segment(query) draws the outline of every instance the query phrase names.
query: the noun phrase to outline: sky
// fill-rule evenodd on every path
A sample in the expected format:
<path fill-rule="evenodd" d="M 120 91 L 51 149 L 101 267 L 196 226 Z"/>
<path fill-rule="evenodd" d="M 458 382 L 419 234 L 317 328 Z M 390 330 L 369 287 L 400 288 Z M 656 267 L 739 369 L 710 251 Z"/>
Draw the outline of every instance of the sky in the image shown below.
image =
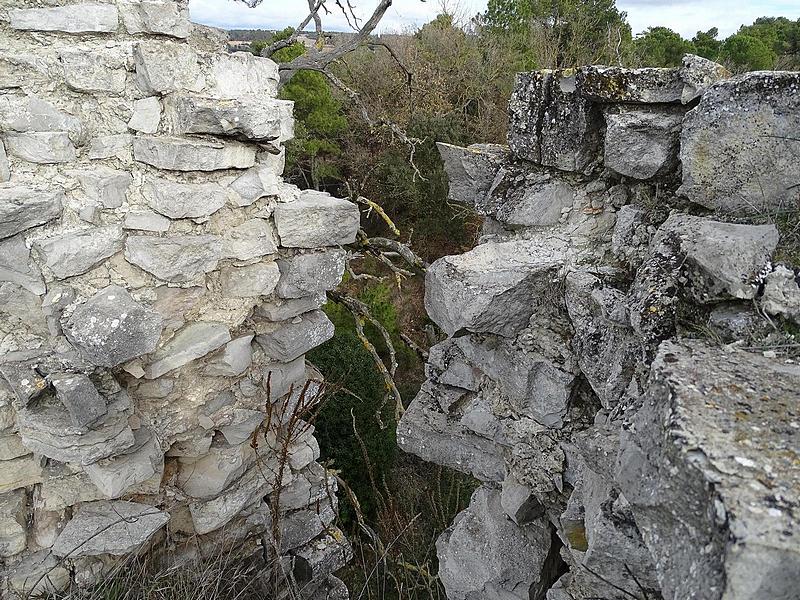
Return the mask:
<path fill-rule="evenodd" d="M 634 33 L 638 33 L 650 26 L 666 26 L 691 39 L 697 31 L 718 27 L 721 39 L 733 33 L 743 24 L 751 24 L 758 16 L 784 16 L 794 20 L 800 18 L 800 0 L 617 0 L 618 8 L 627 12 Z M 259 7 L 251 9 L 236 0 L 190 0 L 190 13 L 193 21 L 226 29 L 278 29 L 299 24 L 308 13 L 307 0 L 264 0 Z M 380 32 L 401 32 L 416 28 L 429 21 L 441 12 L 442 1 L 462 16 L 467 17 L 486 9 L 486 0 L 396 0 L 383 19 Z M 324 27 L 331 31 L 345 31 L 349 29 L 343 17 L 334 13 L 325 18 Z M 352 0 L 359 16 L 368 17 L 377 0 Z"/>

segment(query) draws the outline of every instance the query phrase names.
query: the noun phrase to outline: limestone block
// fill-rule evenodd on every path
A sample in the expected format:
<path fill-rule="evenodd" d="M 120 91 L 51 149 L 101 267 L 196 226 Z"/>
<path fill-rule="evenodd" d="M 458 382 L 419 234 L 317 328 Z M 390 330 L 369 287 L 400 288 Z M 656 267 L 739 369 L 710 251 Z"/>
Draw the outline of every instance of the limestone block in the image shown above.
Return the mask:
<path fill-rule="evenodd" d="M 94 364 L 107 367 L 113 367 L 154 350 L 160 337 L 162 328 L 162 318 L 158 313 L 134 301 L 126 290 L 118 286 L 108 286 L 98 292 L 84 303 L 76 308 L 63 324 L 65 336 Z"/>
<path fill-rule="evenodd" d="M 513 477 L 509 476 L 502 483 L 500 499 L 501 506 L 507 515 L 518 525 L 523 526 L 544 515 L 544 508 L 532 492 L 530 488 L 517 482 Z"/>
<path fill-rule="evenodd" d="M 27 247 L 23 235 L 18 235 L 0 241 L 0 282 L 11 282 L 18 285 L 35 295 L 43 295 L 46 290 L 41 273 L 36 263 L 31 260 L 30 251 Z"/>
<path fill-rule="evenodd" d="M 66 408 L 73 424 L 77 427 L 88 427 L 95 422 L 107 412 L 106 400 L 99 393 L 92 382 L 86 375 L 73 373 L 54 373 L 49 375 L 50 381 L 55 389 L 57 398 Z"/>
<path fill-rule="evenodd" d="M 0 96 L 0 130 L 6 131 L 27 132 L 67 132 L 71 140 L 77 142 L 81 139 L 83 131 L 80 120 L 74 116 L 57 108 L 51 103 L 32 95 L 4 94 Z"/>
<path fill-rule="evenodd" d="M 685 54 L 682 60 L 682 65 L 680 71 L 681 77 L 684 83 L 684 88 L 681 95 L 681 103 L 687 104 L 703 94 L 710 86 L 719 81 L 729 78 L 733 75 L 723 66 L 702 57 L 691 54 Z"/>
<path fill-rule="evenodd" d="M 565 210 L 572 208 L 581 187 L 571 180 L 546 173 L 532 172 L 530 180 L 526 179 L 521 185 L 501 186 L 506 189 L 495 190 L 485 198 L 484 203 L 478 208 L 478 212 L 493 217 L 509 228 L 532 227 L 548 227 L 558 224 Z"/>
<path fill-rule="evenodd" d="M 133 141 L 133 153 L 136 160 L 163 170 L 186 171 L 211 171 L 227 169 L 247 169 L 255 164 L 255 148 L 234 142 L 214 142 L 180 138 L 150 137 L 136 137 Z"/>
<path fill-rule="evenodd" d="M 247 441 L 251 441 L 253 432 L 262 424 L 265 419 L 265 414 L 258 411 L 243 409 L 233 409 L 231 413 L 230 419 L 227 419 L 225 424 L 219 425 L 217 430 L 221 433 L 225 440 L 230 445 L 240 445 Z"/>
<path fill-rule="evenodd" d="M 684 82 L 679 68 L 646 68 L 630 69 L 619 67 L 588 66 L 578 69 L 576 84 L 581 97 L 597 102 L 620 103 L 673 103 L 681 101 L 684 87 Z"/>
<path fill-rule="evenodd" d="M 143 236 L 128 236 L 125 247 L 125 259 L 163 280 L 177 283 L 189 281 L 198 276 L 215 269 L 222 254 L 222 243 L 217 236 L 207 235 L 174 235 L 167 237 Z"/>
<path fill-rule="evenodd" d="M 132 155 L 132 136 L 128 134 L 113 134 L 115 135 L 98 136 L 92 139 L 89 146 L 88 154 L 88 158 L 92 160 L 115 158 L 125 163 L 130 162 Z"/>
<path fill-rule="evenodd" d="M 568 252 L 563 242 L 554 238 L 549 240 L 538 239 L 481 244 L 474 249 L 461 255 L 444 257 L 434 262 L 428 270 L 426 276 L 425 306 L 429 316 L 449 335 L 462 331 L 494 333 L 509 337 L 520 331 L 527 323 L 534 309 L 529 299 L 538 295 L 551 284 L 556 274 L 567 262 Z"/>
<path fill-rule="evenodd" d="M 80 467 L 75 465 L 71 466 L 51 461 L 42 471 L 41 484 L 36 488 L 34 496 L 34 505 L 41 510 L 48 512 L 61 512 L 66 508 L 76 504 L 88 502 L 105 498 Z"/>
<path fill-rule="evenodd" d="M 800 149 L 793 138 L 800 127 L 800 74 L 792 72 L 757 72 L 744 74 L 715 84 L 706 91 L 697 107 L 687 113 L 681 137 L 680 157 L 683 167 L 683 186 L 677 191 L 693 202 L 722 213 L 745 214 L 769 213 L 793 207 L 796 199 L 796 185 L 800 178 Z"/>
<path fill-rule="evenodd" d="M 260 218 L 253 218 L 245 221 L 241 224 L 231 228 L 227 228 L 224 232 L 222 253 L 224 258 L 232 258 L 243 261 L 250 260 L 275 253 L 277 249 L 276 237 L 268 221 Z"/>
<path fill-rule="evenodd" d="M 39 164 L 54 164 L 74 161 L 77 157 L 76 150 L 67 133 L 59 132 L 31 132 L 29 133 L 10 133 L 6 135 L 5 143 L 8 153 L 26 161 Z"/>
<path fill-rule="evenodd" d="M 59 31 L 73 34 L 86 33 L 109 33 L 116 32 L 118 27 L 118 11 L 116 5 L 85 3 L 58 7 L 46 8 L 13 9 L 8 12 L 12 29 L 42 31 Z"/>
<path fill-rule="evenodd" d="M 56 556 L 69 556 L 73 558 L 85 556 L 95 556 L 109 554 L 115 556 L 123 556 L 144 546 L 169 520 L 169 514 L 161 511 L 152 506 L 134 502 L 116 500 L 118 501 L 100 501 L 83 504 L 61 533 L 55 543 L 52 550 Z"/>
<path fill-rule="evenodd" d="M 210 360 L 204 370 L 204 375 L 215 376 L 232 377 L 242 374 L 250 365 L 252 361 L 252 341 L 255 336 L 251 334 L 236 338 L 227 343 L 224 349 Z"/>
<path fill-rule="evenodd" d="M 264 262 L 240 267 L 227 267 L 222 269 L 220 276 L 223 294 L 227 296 L 245 298 L 270 295 L 274 290 L 280 278 L 280 272 L 275 262 Z"/>
<path fill-rule="evenodd" d="M 117 3 L 121 18 L 125 28 L 129 34 L 157 34 L 166 35 L 178 38 L 188 38 L 191 28 L 187 6 L 171 0 L 122 0 Z"/>
<path fill-rule="evenodd" d="M 131 118 L 128 123 L 129 128 L 136 131 L 147 134 L 152 134 L 157 132 L 161 119 L 162 110 L 160 101 L 154 95 L 134 102 L 133 111 Z"/>
<path fill-rule="evenodd" d="M 319 293 L 314 295 L 293 299 L 282 299 L 278 298 L 266 301 L 258 305 L 255 310 L 254 316 L 275 322 L 291 319 L 303 313 L 318 309 L 325 303 L 327 299 L 324 293 Z"/>
<path fill-rule="evenodd" d="M 780 315 L 795 322 L 800 323 L 800 287 L 796 273 L 782 265 L 778 265 L 775 270 L 767 275 L 761 304 L 765 312 L 771 315 Z"/>
<path fill-rule="evenodd" d="M 542 599 L 549 582 L 543 578 L 550 545 L 550 529 L 545 519 L 534 521 L 520 528 L 506 518 L 502 508 L 499 491 L 483 486 L 473 494 L 469 508 L 459 513 L 451 526 L 437 539 L 436 546 L 439 563 L 439 576 L 450 600 L 464 600 L 475 597 L 521 599 Z"/>
<path fill-rule="evenodd" d="M 81 170 L 71 172 L 79 181 L 86 196 L 104 208 L 119 208 L 126 200 L 126 193 L 132 182 L 132 177 L 129 172 L 103 167 L 97 167 L 90 170 Z"/>
<path fill-rule="evenodd" d="M 65 81 L 70 88 L 78 92 L 120 94 L 125 90 L 127 74 L 125 67 L 125 55 L 119 51 L 108 51 L 80 48 L 61 50 L 59 56 L 64 72 Z"/>
<path fill-rule="evenodd" d="M 329 501 L 319 506 L 304 510 L 294 511 L 282 516 L 280 521 L 281 529 L 281 547 L 288 551 L 306 544 L 316 537 L 336 520 L 336 511 Z"/>
<path fill-rule="evenodd" d="M 7 559 L 24 551 L 27 545 L 26 535 L 27 513 L 27 499 L 25 490 L 15 490 L 0 495 L 0 558 Z"/>
<path fill-rule="evenodd" d="M 206 455 L 198 457 L 179 457 L 179 470 L 177 480 L 178 487 L 191 497 L 199 499 L 214 498 L 227 489 L 249 469 L 256 462 L 256 454 L 248 441 L 231 447 L 212 447 Z"/>
<path fill-rule="evenodd" d="M 99 264 L 105 259 L 122 250 L 124 235 L 122 228 L 115 225 L 65 232 L 51 237 L 36 241 L 34 246 L 43 258 L 45 264 L 57 278 L 62 279 L 85 273 Z"/>
<path fill-rule="evenodd" d="M 508 147 L 494 144 L 474 144 L 465 148 L 437 141 L 437 148 L 442 159 L 449 182 L 448 198 L 452 201 L 470 206 L 480 207 L 483 203 L 483 199 L 489 191 L 500 167 L 509 157 Z"/>
<path fill-rule="evenodd" d="M 64 195 L 63 191 L 44 191 L 33 188 L 14 186 L 5 186 L 0 189 L 0 240 L 31 228 L 48 222 L 61 216 Z"/>
<path fill-rule="evenodd" d="M 304 357 L 301 356 L 293 360 L 285 363 L 279 362 L 271 362 L 264 367 L 262 372 L 265 387 L 268 387 L 270 402 L 275 402 L 283 398 L 287 394 L 301 386 L 306 373 L 306 365 Z"/>
<path fill-rule="evenodd" d="M 212 214 L 224 206 L 227 200 L 227 192 L 222 186 L 216 183 L 181 183 L 158 177 L 151 177 L 143 187 L 142 192 L 152 209 L 172 219 L 191 218 L 203 218 Z"/>
<path fill-rule="evenodd" d="M 792 598 L 800 572 L 800 556 L 795 542 L 798 524 L 793 512 L 800 484 L 792 450 L 800 445 L 800 430 L 791 423 L 796 422 L 800 368 L 744 351 L 733 351 L 698 340 L 663 343 L 653 364 L 646 394 L 629 430 L 623 428 L 617 476 L 622 491 L 630 503 L 636 523 L 651 554 L 664 597 L 733 598 Z"/>
<path fill-rule="evenodd" d="M 276 97 L 279 78 L 277 64 L 268 58 L 258 57 L 248 52 L 237 52 L 230 54 L 219 53 L 212 57 L 211 70 L 213 76 L 212 95 L 221 98 L 229 98 L 234 99 L 246 96 Z"/>
<path fill-rule="evenodd" d="M 329 250 L 324 252 L 297 254 L 291 257 L 277 261 L 281 274 L 281 278 L 276 289 L 277 295 L 281 298 L 299 298 L 334 289 L 340 282 L 345 270 L 346 252 L 342 250 Z"/>
<path fill-rule="evenodd" d="M 169 218 L 163 216 L 149 210 L 138 210 L 127 213 L 125 219 L 123 226 L 126 229 L 155 232 L 165 232 L 169 230 L 171 222 Z"/>
<path fill-rule="evenodd" d="M 357 205 L 346 200 L 332 197 L 328 194 L 314 190 L 302 190 L 296 200 L 276 205 L 274 215 L 281 246 L 297 248 L 311 248 L 351 244 L 355 241 L 360 222 L 360 214 Z"/>
<path fill-rule="evenodd" d="M 279 323 L 265 323 L 260 329 L 256 341 L 268 357 L 274 360 L 284 362 L 290 362 L 333 337 L 334 327 L 324 312 L 317 310 L 300 316 L 292 320 Z"/>
<path fill-rule="evenodd" d="M 133 487 L 135 491 L 146 491 L 141 489 L 141 484 L 153 480 L 153 487 L 146 492 L 157 493 L 159 489 L 164 467 L 164 454 L 158 441 L 151 431 L 144 427 L 134 431 L 135 444 L 122 454 L 96 462 L 85 467 L 85 471 L 90 480 L 105 497 L 115 499 L 129 492 Z"/>
<path fill-rule="evenodd" d="M 4 183 L 9 181 L 10 177 L 10 168 L 4 144 L 0 138 L 0 183 Z"/>
<path fill-rule="evenodd" d="M 28 454 L 31 452 L 22 444 L 21 438 L 16 434 L 13 433 L 0 436 L 0 461 L 12 460 Z"/>
<path fill-rule="evenodd" d="M 281 180 L 275 169 L 268 165 L 258 165 L 246 171 L 233 182 L 230 186 L 233 191 L 235 191 L 239 198 L 237 202 L 237 206 L 249 206 L 259 199 L 266 196 L 276 196 L 280 193 Z"/>
<path fill-rule="evenodd" d="M 200 70 L 197 53 L 188 45 L 170 42 L 154 41 L 143 41 L 136 45 L 133 53 L 137 84 L 142 92 L 148 95 L 162 94 L 182 90 L 200 91 L 204 83 Z"/>
<path fill-rule="evenodd" d="M 184 327 L 168 342 L 156 351 L 152 358 L 152 362 L 145 368 L 145 378 L 154 379 L 170 371 L 178 368 L 217 349 L 231 340 L 230 332 L 226 326 L 220 323 L 204 322 L 195 322 Z"/>
<path fill-rule="evenodd" d="M 62 593 L 70 586 L 70 573 L 49 550 L 41 550 L 29 555 L 23 555 L 20 559 L 9 566 L 8 581 L 9 588 L 22 597 L 34 597 L 50 593 Z"/>
<path fill-rule="evenodd" d="M 306 583 L 326 577 L 330 574 L 344 567 L 353 557 L 352 547 L 342 531 L 337 527 L 333 526 L 327 530 L 319 537 L 292 552 L 294 561 L 293 576 L 299 582 Z"/>
<path fill-rule="evenodd" d="M 40 458 L 31 454 L 27 454 L 13 459 L 0 462 L 0 494 L 13 490 L 34 485 L 42 481 L 42 471 Z"/>
<path fill-rule="evenodd" d="M 615 106 L 604 110 L 606 125 L 604 163 L 606 167 L 621 175 L 643 180 L 666 174 L 676 168 L 678 164 L 679 141 L 684 112 L 681 108 L 671 109 L 635 108 Z"/>

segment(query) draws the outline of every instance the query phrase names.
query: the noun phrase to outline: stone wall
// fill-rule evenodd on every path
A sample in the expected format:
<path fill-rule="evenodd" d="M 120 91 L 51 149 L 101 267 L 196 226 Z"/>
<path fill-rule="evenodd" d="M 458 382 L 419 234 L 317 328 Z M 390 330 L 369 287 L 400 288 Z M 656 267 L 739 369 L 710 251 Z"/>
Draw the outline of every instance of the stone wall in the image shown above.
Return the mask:
<path fill-rule="evenodd" d="M 426 382 L 399 424 L 398 441 L 407 452 L 475 476 L 482 483 L 468 508 L 438 540 L 439 573 L 450 600 L 727 599 L 796 599 L 800 577 L 800 469 L 800 369 L 796 357 L 800 302 L 796 264 L 774 264 L 773 255 L 798 256 L 797 240 L 783 239 L 774 222 L 796 225 L 800 196 L 800 73 L 752 73 L 733 77 L 717 64 L 687 55 L 682 68 L 629 70 L 603 67 L 519 74 L 510 105 L 509 146 L 439 146 L 450 178 L 450 197 L 485 215 L 483 234 L 475 250 L 437 260 L 426 273 L 426 309 L 448 338 L 430 350 Z"/>
<path fill-rule="evenodd" d="M 336 481 L 320 466 L 312 426 L 297 417 L 317 400 L 324 383 L 303 355 L 332 336 L 333 326 L 319 307 L 344 272 L 345 251 L 339 246 L 355 241 L 360 215 L 354 204 L 283 183 L 284 144 L 293 134 L 292 103 L 277 99 L 278 70 L 275 63 L 246 53 L 227 54 L 222 33 L 190 24 L 185 0 L 0 0 L 0 374 L 0 556 L 3 596 L 93 582 L 118 556 L 155 546 L 179 562 L 205 549 L 234 545 L 245 557 L 260 552 L 258 540 L 280 529 L 281 553 L 309 597 L 318 587 L 341 592 L 340 582 L 327 576 L 349 558 L 350 548 L 334 525 Z"/>

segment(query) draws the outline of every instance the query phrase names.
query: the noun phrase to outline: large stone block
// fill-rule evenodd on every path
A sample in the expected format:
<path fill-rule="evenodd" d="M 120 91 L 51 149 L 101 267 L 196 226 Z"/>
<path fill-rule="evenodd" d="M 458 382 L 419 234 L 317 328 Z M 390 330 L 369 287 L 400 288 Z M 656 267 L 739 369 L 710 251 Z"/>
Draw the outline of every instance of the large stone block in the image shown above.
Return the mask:
<path fill-rule="evenodd" d="M 250 96 L 273 97 L 277 95 L 277 88 L 279 79 L 278 70 L 278 65 L 270 59 L 256 56 L 248 52 L 238 52 L 230 54 L 216 54 L 212 59 L 211 70 L 214 80 L 211 89 L 213 95 L 220 98 L 239 98 L 243 96 Z"/>
<path fill-rule="evenodd" d="M 130 119 L 128 122 L 128 127 L 141 133 L 152 134 L 157 132 L 161 121 L 162 111 L 162 105 L 157 96 L 151 96 L 140 100 L 136 100 L 133 105 L 133 111 Z"/>
<path fill-rule="evenodd" d="M 115 499 L 127 493 L 133 492 L 148 493 L 158 493 L 164 468 L 164 454 L 156 437 L 148 429 L 140 428 L 134 432 L 135 444 L 120 455 L 101 460 L 85 467 L 85 471 L 90 480 L 105 497 Z M 148 487 L 145 482 L 152 482 Z"/>
<path fill-rule="evenodd" d="M 226 204 L 228 197 L 228 191 L 217 183 L 181 183 L 154 176 L 143 186 L 142 192 L 152 209 L 172 219 L 208 217 Z"/>
<path fill-rule="evenodd" d="M 90 379 L 86 375 L 73 373 L 52 373 L 49 378 L 56 392 L 56 397 L 67 409 L 73 424 L 77 427 L 88 427 L 95 422 L 107 412 L 106 400 L 99 393 Z"/>
<path fill-rule="evenodd" d="M 54 164 L 74 161 L 77 157 L 76 149 L 67 133 L 61 132 L 31 132 L 7 134 L 5 141 L 8 153 L 26 161 L 39 164 Z"/>
<path fill-rule="evenodd" d="M 221 272 L 220 277 L 223 293 L 227 296 L 245 298 L 270 295 L 274 290 L 280 278 L 280 272 L 276 262 L 264 262 L 251 265 L 224 268 Z"/>
<path fill-rule="evenodd" d="M 68 86 L 77 92 L 121 94 L 125 89 L 127 77 L 125 56 L 122 52 L 90 50 L 83 48 L 62 50 L 59 55 L 60 61 L 64 71 L 65 80 Z"/>
<path fill-rule="evenodd" d="M 681 138 L 680 158 L 683 166 L 683 184 L 678 192 L 694 202 L 721 213 L 744 214 L 770 214 L 776 211 L 796 209 L 797 184 L 800 179 L 800 144 L 796 140 L 800 124 L 800 74 L 792 72 L 757 72 L 745 74 L 716 84 L 707 89 L 698 106 L 687 114 Z"/>
<path fill-rule="evenodd" d="M 122 228 L 115 225 L 80 230 L 67 232 L 37 241 L 34 246 L 44 259 L 44 263 L 57 278 L 62 279 L 85 273 L 99 264 L 104 260 L 122 250 L 123 246 L 124 234 Z"/>
<path fill-rule="evenodd" d="M 653 557 L 663 597 L 711 600 L 747 598 L 793 598 L 800 575 L 800 553 L 796 543 L 798 524 L 794 511 L 799 501 L 800 477 L 794 458 L 800 443 L 798 404 L 800 368 L 751 353 L 727 350 L 701 341 L 663 342 L 653 364 L 645 400 L 630 429 L 623 430 L 617 477 L 622 491 L 631 504 L 638 528 Z"/>
<path fill-rule="evenodd" d="M 166 35 L 178 38 L 188 38 L 192 26 L 189 20 L 188 5 L 172 0 L 119 0 L 118 6 L 123 24 L 129 34 L 155 34 Z"/>
<path fill-rule="evenodd" d="M 256 461 L 256 453 L 251 446 L 248 439 L 243 443 L 231 447 L 219 446 L 212 447 L 207 454 L 199 457 L 181 457 L 178 462 L 179 468 L 177 479 L 177 486 L 191 497 L 197 499 L 204 499 L 213 498 L 226 490 L 248 470 Z"/>
<path fill-rule="evenodd" d="M 44 224 L 61 216 L 64 196 L 63 191 L 45 191 L 27 187 L 9 186 L 1 186 L 0 191 L 0 239 L 6 238 L 36 226 Z"/>
<path fill-rule="evenodd" d="M 74 116 L 57 108 L 52 103 L 32 95 L 2 94 L 0 98 L 0 129 L 5 131 L 28 132 L 67 132 L 72 140 L 76 142 L 82 137 L 82 126 L 80 120 Z"/>
<path fill-rule="evenodd" d="M 250 260 L 275 253 L 277 249 L 276 237 L 272 227 L 267 220 L 259 218 L 245 220 L 242 224 L 227 229 L 224 232 L 222 253 L 224 258 L 231 258 L 243 261 Z"/>
<path fill-rule="evenodd" d="M 23 235 L 16 236 L 0 241 L 0 282 L 11 282 L 22 287 L 33 294 L 40 295 L 45 294 L 46 290 L 39 267 L 31 258 L 30 251 L 27 247 Z"/>
<path fill-rule="evenodd" d="M 334 327 L 324 312 L 317 310 L 305 314 L 292 320 L 278 323 L 264 323 L 260 328 L 256 340 L 269 358 L 282 362 L 290 362 L 333 337 Z"/>
<path fill-rule="evenodd" d="M 465 148 L 437 141 L 437 148 L 442 159 L 449 182 L 448 197 L 451 201 L 476 207 L 479 211 L 484 204 L 485 196 L 489 191 L 501 166 L 509 157 L 509 147 L 493 144 L 474 144 Z"/>
<path fill-rule="evenodd" d="M 310 248 L 351 244 L 355 241 L 360 222 L 360 214 L 357 205 L 346 200 L 333 197 L 326 193 L 304 189 L 294 201 L 277 204 L 274 214 L 275 221 L 280 239 L 281 247 Z"/>
<path fill-rule="evenodd" d="M 199 67 L 197 53 L 188 45 L 169 42 L 151 41 L 145 41 L 137 44 L 133 53 L 137 84 L 143 93 L 148 95 L 161 94 L 185 90 L 200 91 L 205 83 Z"/>
<path fill-rule="evenodd" d="M 231 340 L 229 329 L 224 324 L 208 322 L 196 322 L 188 325 L 182 329 L 167 343 L 156 351 L 152 358 L 152 362 L 145 368 L 145 378 L 150 379 L 155 379 L 172 370 L 176 369 L 217 349 Z"/>
<path fill-rule="evenodd" d="M 26 454 L 16 458 L 0 462 L 0 494 L 21 488 L 32 486 L 42 481 L 42 476 L 41 457 L 36 457 L 32 454 Z"/>
<path fill-rule="evenodd" d="M 162 280 L 173 282 L 186 282 L 215 269 L 222 255 L 222 242 L 217 236 L 207 235 L 176 235 L 167 237 L 143 236 L 128 236 L 125 247 L 125 259 Z"/>
<path fill-rule="evenodd" d="M 118 27 L 118 11 L 116 6 L 108 4 L 85 3 L 58 7 L 46 8 L 13 9 L 9 11 L 10 24 L 13 29 L 41 31 L 59 31 L 73 34 L 88 33 L 107 33 L 116 32 Z"/>
<path fill-rule="evenodd" d="M 277 261 L 281 274 L 281 278 L 276 289 L 277 295 L 281 298 L 299 298 L 334 289 L 340 282 L 345 270 L 346 252 L 342 250 L 329 250 L 324 252 L 298 254 L 288 258 Z"/>
<path fill-rule="evenodd" d="M 291 319 L 303 313 L 318 309 L 326 302 L 326 296 L 323 292 L 314 295 L 293 299 L 282 299 L 278 298 L 266 301 L 258 305 L 255 310 L 254 316 L 275 322 Z"/>
<path fill-rule="evenodd" d="M 680 68 L 646 68 L 630 69 L 619 67 L 588 66 L 578 69 L 576 83 L 580 96 L 596 102 L 621 103 L 670 103 L 681 102 L 684 86 Z"/>
<path fill-rule="evenodd" d="M 256 150 L 252 147 L 233 142 L 214 142 L 183 138 L 136 137 L 133 141 L 133 155 L 136 160 L 163 170 L 186 171 L 211 171 L 229 169 L 247 169 L 255 164 Z"/>

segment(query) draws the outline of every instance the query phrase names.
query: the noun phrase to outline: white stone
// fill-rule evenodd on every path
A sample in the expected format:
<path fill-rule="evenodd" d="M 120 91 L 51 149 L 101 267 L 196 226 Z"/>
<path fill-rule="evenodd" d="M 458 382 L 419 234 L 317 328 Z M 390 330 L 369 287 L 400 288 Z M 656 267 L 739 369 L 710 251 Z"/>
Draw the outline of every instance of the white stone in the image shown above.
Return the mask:
<path fill-rule="evenodd" d="M 254 166 L 256 152 L 254 148 L 237 142 L 214 142 L 184 138 L 164 137 L 136 137 L 133 141 L 134 160 L 165 170 L 184 171 L 211 171 L 229 169 L 245 169 Z"/>
<path fill-rule="evenodd" d="M 4 186 L 0 188 L 0 239 L 6 238 L 36 226 L 44 224 L 61 216 L 63 208 L 64 191 L 46 191 L 33 188 L 12 186 L 14 187 Z"/>
<path fill-rule="evenodd" d="M 137 83 L 142 92 L 149 95 L 163 94 L 180 90 L 188 90 L 199 91 L 203 86 L 203 81 L 199 66 L 197 53 L 188 45 L 170 42 L 148 41 L 138 43 L 134 49 L 134 59 Z"/>
<path fill-rule="evenodd" d="M 125 29 L 131 34 L 138 34 L 142 33 L 167 35 L 178 38 L 188 38 L 191 28 L 187 6 L 174 0 L 119 0 L 118 6 Z"/>
<path fill-rule="evenodd" d="M 156 232 L 165 232 L 169 230 L 171 222 L 168 218 L 147 209 L 142 211 L 134 211 L 130 212 L 126 215 L 123 227 L 127 229 Z"/>
<path fill-rule="evenodd" d="M 222 254 L 222 243 L 218 237 L 207 235 L 176 235 L 167 237 L 143 236 L 128 236 L 125 248 L 125 258 L 131 263 L 165 281 L 178 282 L 185 282 L 215 269 Z"/>
<path fill-rule="evenodd" d="M 103 167 L 97 167 L 90 170 L 75 171 L 71 173 L 78 179 L 86 196 L 104 208 L 119 208 L 126 200 L 126 193 L 132 182 L 132 176 L 129 172 Z"/>
<path fill-rule="evenodd" d="M 120 52 L 105 51 L 78 47 L 79 48 L 60 51 L 60 60 L 63 67 L 66 84 L 75 91 L 92 93 L 97 92 L 116 94 L 121 94 L 125 89 L 127 74 L 125 67 L 125 56 Z"/>
<path fill-rule="evenodd" d="M 65 232 L 36 242 L 34 246 L 42 254 L 46 265 L 56 277 L 61 279 L 81 274 L 95 267 L 105 259 L 122 250 L 124 235 L 121 227 L 114 225 L 81 230 Z"/>
<path fill-rule="evenodd" d="M 347 200 L 335 198 L 326 193 L 310 190 L 303 190 L 295 201 L 280 203 L 276 206 L 274 215 L 281 246 L 288 247 L 311 248 L 351 244 L 355 241 L 360 222 L 360 215 L 358 207 Z"/>
<path fill-rule="evenodd" d="M 163 375 L 211 352 L 231 340 L 230 332 L 226 326 L 220 323 L 202 322 L 196 322 L 188 325 L 178 332 L 176 336 L 156 351 L 152 358 L 152 362 L 145 368 L 145 378 L 154 379 Z"/>
<path fill-rule="evenodd" d="M 273 254 L 277 251 L 277 243 L 272 228 L 267 220 L 258 218 L 253 218 L 225 231 L 223 239 L 223 257 L 245 261 Z"/>
<path fill-rule="evenodd" d="M 240 267 L 227 267 L 222 269 L 220 277 L 223 292 L 226 296 L 237 297 L 253 297 L 270 295 L 274 290 L 280 278 L 280 272 L 275 262 L 264 262 Z"/>
<path fill-rule="evenodd" d="M 91 481 L 105 496 L 113 499 L 118 498 L 130 490 L 150 480 L 155 480 L 153 489 L 145 490 L 154 493 L 158 492 L 164 467 L 164 454 L 157 439 L 149 430 L 142 428 L 134 431 L 135 445 L 123 454 L 99 461 L 85 467 L 85 471 Z"/>
<path fill-rule="evenodd" d="M 87 4 L 73 4 L 68 6 L 47 8 L 13 9 L 8 12 L 12 29 L 43 31 L 58 31 L 75 34 L 82 33 L 108 33 L 115 32 L 118 27 L 118 12 L 116 6 L 107 4 Z"/>
<path fill-rule="evenodd" d="M 346 252 L 342 250 L 327 250 L 329 251 L 300 254 L 277 261 L 281 272 L 281 279 L 276 290 L 279 297 L 284 298 L 299 298 L 334 289 L 340 282 L 345 270 Z"/>
<path fill-rule="evenodd" d="M 131 118 L 128 123 L 128 128 L 142 133 L 151 134 L 155 133 L 158 129 L 161 119 L 161 104 L 159 100 L 156 96 L 151 96 L 134 102 L 133 112 Z"/>
<path fill-rule="evenodd" d="M 230 54 L 218 54 L 213 57 L 211 69 L 214 82 L 212 90 L 213 95 L 220 98 L 236 98 L 246 95 L 276 97 L 279 78 L 277 64 L 269 59 L 255 56 L 248 52 L 237 52 Z"/>
<path fill-rule="evenodd" d="M 217 183 L 181 183 L 161 178 L 153 177 L 143 187 L 142 192 L 153 210 L 173 219 L 190 218 L 201 218 L 209 216 L 224 206 L 227 200 L 227 191 Z"/>
<path fill-rule="evenodd" d="M 76 150 L 67 133 L 61 132 L 31 132 L 23 133 L 7 134 L 5 139 L 8 153 L 23 160 L 39 164 L 54 164 L 74 161 L 77 157 Z"/>

